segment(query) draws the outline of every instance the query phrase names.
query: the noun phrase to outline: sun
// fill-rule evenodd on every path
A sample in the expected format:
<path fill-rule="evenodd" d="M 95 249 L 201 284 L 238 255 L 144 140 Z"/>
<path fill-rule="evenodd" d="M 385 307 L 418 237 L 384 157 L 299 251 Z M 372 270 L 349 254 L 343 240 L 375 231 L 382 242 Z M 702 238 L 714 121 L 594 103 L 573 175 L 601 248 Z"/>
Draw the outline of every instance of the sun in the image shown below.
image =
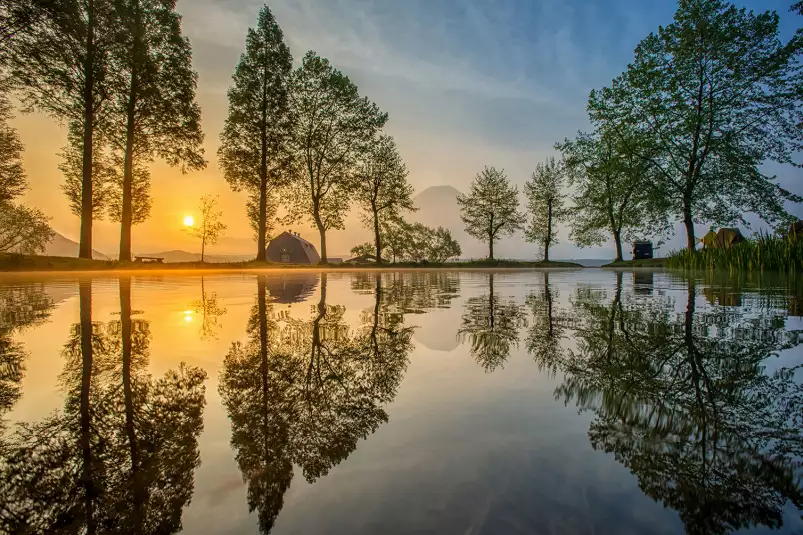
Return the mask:
<path fill-rule="evenodd" d="M 188 227 L 190 227 L 194 225 L 194 220 L 193 216 L 189 215 L 186 215 L 183 220 L 184 225 Z"/>

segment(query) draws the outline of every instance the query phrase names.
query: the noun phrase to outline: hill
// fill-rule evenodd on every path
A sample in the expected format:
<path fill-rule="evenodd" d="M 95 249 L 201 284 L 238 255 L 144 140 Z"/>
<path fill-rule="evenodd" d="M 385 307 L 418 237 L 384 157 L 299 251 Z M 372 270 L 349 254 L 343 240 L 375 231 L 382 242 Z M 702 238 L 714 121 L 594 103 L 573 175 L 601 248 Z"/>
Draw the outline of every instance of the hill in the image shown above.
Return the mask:
<path fill-rule="evenodd" d="M 76 242 L 67 238 L 60 233 L 56 232 L 53 240 L 47 245 L 43 254 L 44 256 L 65 257 L 78 258 L 79 244 Z M 108 260 L 107 256 L 94 249 L 93 248 L 92 253 L 93 259 L 102 260 Z"/>

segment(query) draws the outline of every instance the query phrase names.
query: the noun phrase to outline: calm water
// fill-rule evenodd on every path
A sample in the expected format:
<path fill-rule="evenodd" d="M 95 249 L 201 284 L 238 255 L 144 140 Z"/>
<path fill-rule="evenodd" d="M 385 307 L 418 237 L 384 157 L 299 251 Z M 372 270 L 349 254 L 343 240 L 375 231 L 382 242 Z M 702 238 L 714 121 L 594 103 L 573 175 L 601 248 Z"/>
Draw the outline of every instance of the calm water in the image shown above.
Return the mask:
<path fill-rule="evenodd" d="M 0 531 L 9 533 L 370 534 L 416 533 L 475 534 L 535 533 L 540 534 L 803 532 L 803 298 L 803 289 L 778 280 L 685 279 L 663 273 L 584 270 L 522 273 L 459 272 L 237 274 L 75 278 L 37 276 L 0 278 Z"/>

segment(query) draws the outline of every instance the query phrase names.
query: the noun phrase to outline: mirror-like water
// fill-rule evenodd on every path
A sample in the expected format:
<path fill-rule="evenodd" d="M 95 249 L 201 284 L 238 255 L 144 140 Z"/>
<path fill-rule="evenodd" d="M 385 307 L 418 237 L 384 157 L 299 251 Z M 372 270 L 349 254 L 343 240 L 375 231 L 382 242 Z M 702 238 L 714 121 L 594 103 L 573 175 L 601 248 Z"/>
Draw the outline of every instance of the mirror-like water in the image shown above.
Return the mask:
<path fill-rule="evenodd" d="M 273 534 L 510 533 L 577 534 L 780 532 L 803 534 L 803 287 L 795 280 L 682 277 L 665 273 L 583 270 L 543 272 L 297 272 L 195 276 L 71 277 L 21 276 L 0 278 L 0 532 L 6 533 Z"/>

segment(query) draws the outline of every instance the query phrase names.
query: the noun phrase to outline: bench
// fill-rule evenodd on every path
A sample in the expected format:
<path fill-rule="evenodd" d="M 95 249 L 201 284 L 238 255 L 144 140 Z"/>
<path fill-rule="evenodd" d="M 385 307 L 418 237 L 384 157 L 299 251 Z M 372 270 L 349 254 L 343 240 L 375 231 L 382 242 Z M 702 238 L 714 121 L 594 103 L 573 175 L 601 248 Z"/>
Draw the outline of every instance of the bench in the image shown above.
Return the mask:
<path fill-rule="evenodd" d="M 163 257 L 140 256 L 136 256 L 135 258 L 135 262 L 142 263 L 153 263 L 151 262 L 159 263 L 163 263 L 164 259 Z"/>

